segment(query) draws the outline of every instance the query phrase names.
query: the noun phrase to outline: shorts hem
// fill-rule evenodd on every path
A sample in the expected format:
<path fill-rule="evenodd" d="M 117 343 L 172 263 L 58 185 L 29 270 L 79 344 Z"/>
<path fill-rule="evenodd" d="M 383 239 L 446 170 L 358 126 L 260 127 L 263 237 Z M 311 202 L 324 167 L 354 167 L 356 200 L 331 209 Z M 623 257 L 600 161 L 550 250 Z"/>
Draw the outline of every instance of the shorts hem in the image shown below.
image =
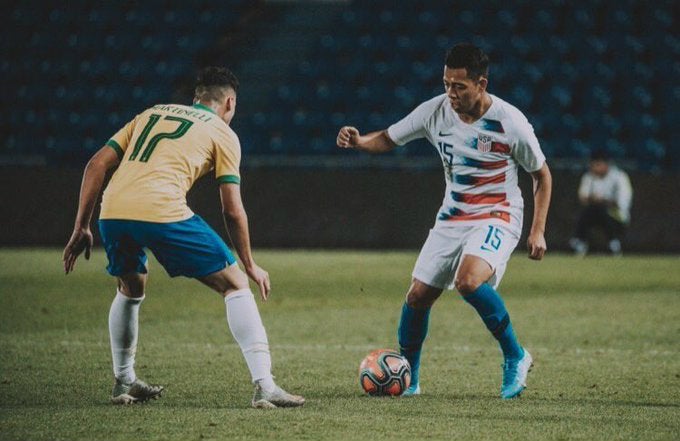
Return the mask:
<path fill-rule="evenodd" d="M 144 263 L 136 268 L 128 270 L 124 270 L 116 268 L 111 268 L 111 264 L 107 265 L 106 270 L 109 275 L 116 277 L 120 277 L 124 275 L 133 273 L 138 274 L 148 274 L 148 270 L 146 256 L 144 259 Z"/>
<path fill-rule="evenodd" d="M 449 290 L 453 289 L 451 285 L 438 283 L 433 281 L 431 277 L 419 272 L 415 271 L 412 273 L 412 277 L 423 283 L 436 288 L 444 290 Z"/>
<path fill-rule="evenodd" d="M 180 272 L 172 273 L 168 272 L 169 277 L 175 277 L 182 276 L 190 278 L 198 278 L 207 276 L 216 272 L 220 271 L 228 266 L 228 262 L 226 261 L 220 265 L 216 265 L 208 270 L 203 269 L 199 271 L 199 270 L 190 273 Z"/>
<path fill-rule="evenodd" d="M 484 256 L 480 253 L 477 253 L 473 251 L 466 251 L 464 249 L 461 255 L 461 262 L 466 255 L 469 255 L 481 258 L 483 260 L 488 264 L 494 272 L 499 265 L 492 262 L 489 258 Z"/>
<path fill-rule="evenodd" d="M 120 277 L 129 274 L 134 274 L 132 273 L 141 274 L 148 274 L 148 270 L 140 271 L 136 270 L 126 271 L 115 271 L 107 269 L 106 268 L 107 273 L 112 276 L 115 277 Z"/>

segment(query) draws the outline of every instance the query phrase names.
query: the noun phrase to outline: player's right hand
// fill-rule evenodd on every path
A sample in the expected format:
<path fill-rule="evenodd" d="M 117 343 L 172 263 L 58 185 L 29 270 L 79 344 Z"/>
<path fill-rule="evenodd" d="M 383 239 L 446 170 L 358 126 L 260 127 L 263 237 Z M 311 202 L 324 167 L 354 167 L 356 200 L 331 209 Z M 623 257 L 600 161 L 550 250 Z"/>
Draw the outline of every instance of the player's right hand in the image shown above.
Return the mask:
<path fill-rule="evenodd" d="M 250 268 L 246 268 L 246 272 L 249 277 L 257 284 L 260 291 L 261 297 L 265 302 L 268 298 L 269 294 L 271 290 L 271 284 L 269 275 L 267 271 L 255 264 Z"/>
<path fill-rule="evenodd" d="M 93 236 L 89 228 L 83 229 L 74 229 L 74 230 L 70 239 L 64 250 L 62 260 L 63 260 L 65 275 L 74 270 L 75 263 L 79 255 L 85 250 L 85 258 L 89 260 L 92 246 L 93 244 Z"/>
<path fill-rule="evenodd" d="M 360 134 L 358 130 L 354 127 L 350 126 L 345 126 L 340 129 L 336 141 L 338 147 L 343 148 L 353 148 L 357 146 L 359 141 Z"/>

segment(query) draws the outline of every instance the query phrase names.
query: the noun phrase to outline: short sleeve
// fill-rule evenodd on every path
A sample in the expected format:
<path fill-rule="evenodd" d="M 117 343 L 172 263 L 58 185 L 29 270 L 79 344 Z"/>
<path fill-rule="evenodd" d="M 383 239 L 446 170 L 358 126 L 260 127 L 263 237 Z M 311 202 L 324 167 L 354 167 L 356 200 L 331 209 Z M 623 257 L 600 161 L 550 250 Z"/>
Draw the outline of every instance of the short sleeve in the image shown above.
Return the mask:
<path fill-rule="evenodd" d="M 137 116 L 112 136 L 106 143 L 106 145 L 112 148 L 117 154 L 119 159 L 122 159 L 129 145 L 133 135 L 137 120 L 138 120 L 139 116 Z"/>
<path fill-rule="evenodd" d="M 226 134 L 215 142 L 215 169 L 216 177 L 219 183 L 227 183 L 240 184 L 240 174 L 239 170 L 241 157 L 241 149 L 239 140 L 235 133 L 231 132 Z"/>
<path fill-rule="evenodd" d="M 512 155 L 515 160 L 528 172 L 538 171 L 545 164 L 545 157 L 540 147 L 538 140 L 530 123 L 526 119 L 517 124 L 516 128 L 517 132 L 517 140 Z"/>
<path fill-rule="evenodd" d="M 592 179 L 589 173 L 585 173 L 582 177 L 580 183 L 578 191 L 578 195 L 580 199 L 586 199 L 590 197 L 592 183 Z"/>
<path fill-rule="evenodd" d="M 427 102 L 420 105 L 404 118 L 396 123 L 390 126 L 387 130 L 388 135 L 392 141 L 401 146 L 413 140 L 426 137 L 426 130 L 425 125 L 426 121 L 431 115 L 431 106 Z"/>
<path fill-rule="evenodd" d="M 632 187 L 628 176 L 624 171 L 619 170 L 617 182 L 617 186 L 616 199 L 617 207 L 623 211 L 628 212 L 632 201 Z"/>

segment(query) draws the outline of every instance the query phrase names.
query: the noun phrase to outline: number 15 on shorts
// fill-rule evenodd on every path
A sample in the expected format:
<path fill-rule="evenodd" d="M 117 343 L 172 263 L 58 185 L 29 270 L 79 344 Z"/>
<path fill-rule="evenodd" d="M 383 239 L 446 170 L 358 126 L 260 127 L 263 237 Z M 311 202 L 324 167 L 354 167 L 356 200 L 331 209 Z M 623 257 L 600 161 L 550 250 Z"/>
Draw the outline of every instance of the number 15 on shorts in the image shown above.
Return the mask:
<path fill-rule="evenodd" d="M 500 248 L 504 234 L 502 230 L 496 226 L 492 225 L 489 225 L 487 234 L 483 244 L 482 244 L 480 248 L 485 251 L 495 252 Z"/>

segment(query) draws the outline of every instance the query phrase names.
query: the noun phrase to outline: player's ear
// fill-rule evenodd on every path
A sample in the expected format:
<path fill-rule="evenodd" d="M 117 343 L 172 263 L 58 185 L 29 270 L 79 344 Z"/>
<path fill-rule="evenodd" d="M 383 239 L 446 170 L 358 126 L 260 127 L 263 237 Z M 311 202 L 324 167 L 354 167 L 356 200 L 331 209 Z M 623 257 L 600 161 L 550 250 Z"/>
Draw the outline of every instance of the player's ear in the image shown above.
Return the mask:
<path fill-rule="evenodd" d="M 480 78 L 478 82 L 481 91 L 486 91 L 486 89 L 488 85 L 488 79 L 485 77 L 480 77 Z"/>
<path fill-rule="evenodd" d="M 236 100 L 235 96 L 231 95 L 226 96 L 225 108 L 227 112 L 229 112 L 234 110 L 236 105 Z"/>

